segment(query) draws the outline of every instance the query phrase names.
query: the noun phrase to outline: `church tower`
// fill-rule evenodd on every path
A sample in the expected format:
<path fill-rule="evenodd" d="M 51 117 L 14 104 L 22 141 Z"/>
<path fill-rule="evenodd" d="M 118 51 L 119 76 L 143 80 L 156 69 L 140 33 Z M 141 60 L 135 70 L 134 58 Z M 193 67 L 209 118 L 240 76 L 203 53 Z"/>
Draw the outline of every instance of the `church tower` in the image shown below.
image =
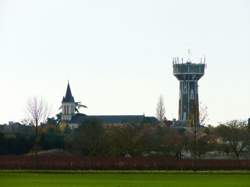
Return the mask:
<path fill-rule="evenodd" d="M 75 115 L 76 109 L 76 104 L 73 96 L 72 95 L 70 87 L 70 84 L 68 83 L 65 97 L 63 97 L 62 102 L 62 106 L 61 104 L 62 110 L 62 121 L 70 121 L 73 116 Z"/>

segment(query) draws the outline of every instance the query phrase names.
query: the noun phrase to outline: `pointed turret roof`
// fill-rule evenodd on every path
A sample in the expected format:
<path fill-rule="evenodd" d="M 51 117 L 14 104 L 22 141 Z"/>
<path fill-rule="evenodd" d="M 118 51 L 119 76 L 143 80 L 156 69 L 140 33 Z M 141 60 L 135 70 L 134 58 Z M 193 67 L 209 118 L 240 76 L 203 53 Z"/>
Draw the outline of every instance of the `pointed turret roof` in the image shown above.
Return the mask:
<path fill-rule="evenodd" d="M 65 98 L 64 96 L 62 102 L 75 102 L 74 99 L 74 97 L 72 95 L 69 82 L 68 83 Z"/>

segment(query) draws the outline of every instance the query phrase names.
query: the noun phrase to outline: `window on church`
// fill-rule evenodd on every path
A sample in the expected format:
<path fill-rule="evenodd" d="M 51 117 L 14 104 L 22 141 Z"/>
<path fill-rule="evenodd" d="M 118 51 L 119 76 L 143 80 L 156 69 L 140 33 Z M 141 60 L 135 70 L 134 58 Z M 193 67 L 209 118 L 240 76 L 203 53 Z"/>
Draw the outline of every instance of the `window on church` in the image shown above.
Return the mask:
<path fill-rule="evenodd" d="M 67 116 L 68 114 L 68 106 L 65 107 L 66 111 L 67 112 L 65 112 Z"/>

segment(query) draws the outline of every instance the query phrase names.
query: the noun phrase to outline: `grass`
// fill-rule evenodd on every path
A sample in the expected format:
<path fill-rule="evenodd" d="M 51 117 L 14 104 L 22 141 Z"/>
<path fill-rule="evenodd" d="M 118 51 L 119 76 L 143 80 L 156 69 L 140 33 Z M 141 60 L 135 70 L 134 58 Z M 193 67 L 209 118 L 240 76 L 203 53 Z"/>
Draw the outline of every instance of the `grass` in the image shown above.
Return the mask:
<path fill-rule="evenodd" d="M 58 172 L 60 171 L 52 172 L 48 171 L 40 172 L 36 172 L 26 171 L 22 172 L 14 171 L 2 171 L 0 174 L 0 186 L 3 187 L 202 187 L 250 187 L 250 172 L 178 172 L 157 172 L 159 171 L 150 172 L 145 171 L 143 172 L 137 171 L 117 172 L 113 171 L 109 172 L 94 171 L 88 172 Z"/>

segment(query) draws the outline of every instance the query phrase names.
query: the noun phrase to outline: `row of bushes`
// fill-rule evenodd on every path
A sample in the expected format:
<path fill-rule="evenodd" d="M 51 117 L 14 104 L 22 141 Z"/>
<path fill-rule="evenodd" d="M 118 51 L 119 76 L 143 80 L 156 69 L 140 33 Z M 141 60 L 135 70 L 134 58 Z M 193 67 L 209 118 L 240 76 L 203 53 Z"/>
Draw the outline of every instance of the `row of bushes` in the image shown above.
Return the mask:
<path fill-rule="evenodd" d="M 94 157 L 63 156 L 51 156 L 39 155 L 38 157 L 32 156 L 0 156 L 0 169 L 26 169 L 59 170 L 63 169 L 68 170 L 129 170 L 250 170 L 250 160 L 176 160 L 171 158 L 163 157 L 140 157 L 126 158 L 122 157 L 118 158 Z"/>

